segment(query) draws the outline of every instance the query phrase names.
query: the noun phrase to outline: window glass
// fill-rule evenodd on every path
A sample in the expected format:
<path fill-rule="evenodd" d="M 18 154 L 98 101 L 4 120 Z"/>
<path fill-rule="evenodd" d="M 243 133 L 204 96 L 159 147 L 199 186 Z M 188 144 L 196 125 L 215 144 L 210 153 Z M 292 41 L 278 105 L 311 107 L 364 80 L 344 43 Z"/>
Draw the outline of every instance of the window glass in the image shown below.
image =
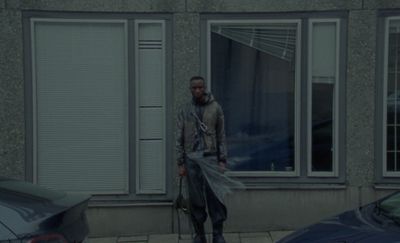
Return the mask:
<path fill-rule="evenodd" d="M 212 91 L 224 109 L 230 167 L 234 171 L 293 171 L 295 166 L 295 83 L 297 23 L 266 23 L 264 24 L 211 24 L 211 69 Z"/>
<path fill-rule="evenodd" d="M 312 86 L 313 97 L 312 95 L 312 156 L 312 171 L 333 171 L 333 152 L 333 129 L 332 125 L 333 115 L 333 96 L 334 84 L 319 84 L 317 83 Z"/>
<path fill-rule="evenodd" d="M 337 48 L 336 39 L 336 22 L 313 22 L 311 36 L 312 36 L 311 45 L 311 73 L 312 85 L 311 90 L 312 94 L 311 117 L 312 122 L 311 127 L 311 170 L 328 172 L 333 171 L 333 141 L 334 127 L 333 125 L 335 109 L 335 95 Z"/>

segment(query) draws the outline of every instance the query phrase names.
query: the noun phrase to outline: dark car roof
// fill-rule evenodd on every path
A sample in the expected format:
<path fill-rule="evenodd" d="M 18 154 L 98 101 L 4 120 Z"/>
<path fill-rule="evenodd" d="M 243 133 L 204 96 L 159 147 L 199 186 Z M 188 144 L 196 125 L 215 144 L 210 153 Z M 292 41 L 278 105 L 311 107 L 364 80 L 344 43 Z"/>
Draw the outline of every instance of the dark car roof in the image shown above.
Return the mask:
<path fill-rule="evenodd" d="M 16 235 L 22 235 L 40 229 L 40 224 L 49 217 L 62 212 L 80 203 L 89 199 L 89 197 L 85 195 L 75 195 L 46 189 L 46 188 L 22 181 L 0 178 L 0 222 Z"/>
<path fill-rule="evenodd" d="M 341 219 L 336 218 L 331 220 L 323 221 L 308 228 L 304 231 L 306 234 L 298 236 L 294 242 L 300 243 L 313 242 L 317 243 L 330 242 L 361 242 L 366 243 L 387 242 L 385 243 L 394 242 L 399 242 L 400 238 L 400 233 L 393 231 L 385 231 L 381 229 L 375 227 L 371 225 L 365 224 L 365 222 L 359 222 L 355 224 L 349 222 L 343 223 Z M 349 217 L 350 221 L 354 220 L 357 216 L 355 211 L 347 212 L 339 216 Z"/>
<path fill-rule="evenodd" d="M 366 220 L 361 214 L 359 209 L 348 211 L 331 218 L 319 222 L 303 229 L 297 231 L 278 242 L 281 243 L 291 242 L 302 243 L 307 243 L 311 242 L 315 243 L 336 242 L 350 242 L 348 243 L 357 242 L 370 243 L 383 242 L 387 243 L 392 242 L 400 242 L 400 236 L 399 231 L 396 231 L 389 228 L 385 229 L 381 228 Z M 366 206 L 369 207 L 373 207 L 373 204 Z"/>

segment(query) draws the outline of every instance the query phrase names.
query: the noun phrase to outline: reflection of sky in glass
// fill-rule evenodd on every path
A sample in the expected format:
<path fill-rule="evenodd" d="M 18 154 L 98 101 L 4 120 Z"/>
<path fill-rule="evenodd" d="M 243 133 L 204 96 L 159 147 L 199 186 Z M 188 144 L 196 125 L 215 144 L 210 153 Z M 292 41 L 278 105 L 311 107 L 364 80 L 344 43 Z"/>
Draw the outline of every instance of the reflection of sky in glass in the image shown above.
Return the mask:
<path fill-rule="evenodd" d="M 332 134 L 333 108 L 333 103 L 334 85 L 327 83 L 314 83 L 312 91 L 312 171 L 333 171 L 332 156 L 333 138 Z"/>

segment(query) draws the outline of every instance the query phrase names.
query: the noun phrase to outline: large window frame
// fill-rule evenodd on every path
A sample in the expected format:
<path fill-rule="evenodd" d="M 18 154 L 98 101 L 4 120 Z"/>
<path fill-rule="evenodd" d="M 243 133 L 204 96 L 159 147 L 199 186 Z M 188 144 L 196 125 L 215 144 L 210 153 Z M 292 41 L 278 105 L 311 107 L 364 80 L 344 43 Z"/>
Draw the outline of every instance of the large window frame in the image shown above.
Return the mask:
<path fill-rule="evenodd" d="M 383 58 L 382 75 L 383 79 L 382 96 L 382 124 L 381 128 L 382 130 L 382 140 L 381 147 L 379 151 L 381 151 L 382 155 L 381 173 L 378 173 L 378 180 L 386 181 L 391 183 L 392 182 L 390 178 L 400 178 L 400 171 L 388 171 L 387 166 L 387 125 L 388 127 L 387 120 L 387 104 L 388 82 L 388 67 L 389 51 L 388 53 L 389 47 L 389 33 L 390 21 L 400 20 L 400 16 L 390 16 L 384 18 L 383 23 L 383 44 L 382 42 L 383 48 Z M 380 74 L 379 70 L 377 73 Z M 380 54 L 382 52 L 377 52 Z"/>
<path fill-rule="evenodd" d="M 206 15 L 202 16 L 203 33 L 206 33 L 202 40 L 202 74 L 207 77 L 208 87 L 212 88 L 211 71 L 211 48 L 210 44 L 211 34 L 211 24 L 217 23 L 298 23 L 298 30 L 296 66 L 296 101 L 295 122 L 296 130 L 295 135 L 296 151 L 295 171 L 234 171 L 229 172 L 230 176 L 237 177 L 251 185 L 263 187 L 263 183 L 268 182 L 291 183 L 317 183 L 332 184 L 345 182 L 345 122 L 343 118 L 345 113 L 345 96 L 344 87 L 345 81 L 346 33 L 347 13 L 307 14 L 298 14 L 294 13 L 284 18 L 271 14 L 271 16 L 259 15 L 252 15 L 254 16 L 229 14 L 223 16 L 219 15 Z M 313 23 L 318 22 L 332 22 L 336 24 L 336 40 L 338 47 L 337 54 L 336 67 L 335 104 L 334 112 L 336 117 L 333 123 L 333 135 L 334 139 L 333 143 L 336 148 L 333 154 L 333 167 L 332 171 L 326 172 L 313 172 L 310 167 L 311 161 L 310 143 L 311 145 L 311 127 L 310 123 L 311 109 L 311 103 L 308 97 L 311 92 L 309 88 L 310 76 L 309 64 L 310 60 L 308 57 L 310 53 L 310 29 Z"/>
<path fill-rule="evenodd" d="M 308 50 L 308 110 L 308 122 L 307 120 L 308 130 L 307 141 L 308 157 L 307 162 L 308 176 L 313 177 L 337 177 L 339 172 L 339 146 L 338 142 L 339 132 L 339 122 L 340 118 L 339 107 L 339 69 L 340 65 L 339 61 L 340 51 L 340 19 L 336 18 L 322 19 L 324 18 L 314 18 L 309 20 L 309 27 Z M 332 156 L 333 170 L 329 172 L 316 172 L 312 170 L 312 81 L 312 49 L 313 41 L 312 36 L 313 24 L 315 23 L 334 23 L 336 26 L 336 58 L 335 62 L 336 66 L 335 75 L 333 101 L 333 135 L 333 151 Z"/>
<path fill-rule="evenodd" d="M 122 14 L 72 13 L 59 13 L 45 12 L 23 11 L 24 44 L 25 93 L 26 119 L 26 168 L 25 172 L 27 181 L 37 182 L 37 177 L 36 166 L 37 168 L 35 137 L 37 137 L 36 130 L 36 122 L 34 101 L 35 97 L 33 90 L 35 90 L 34 69 L 32 65 L 32 61 L 34 57 L 34 52 L 32 55 L 32 43 L 31 39 L 32 33 L 32 25 L 33 21 L 38 20 L 62 22 L 98 22 L 111 23 L 116 22 L 123 23 L 125 27 L 126 45 L 126 55 L 127 71 L 126 75 L 128 87 L 126 91 L 128 94 L 128 114 L 129 126 L 127 130 L 129 139 L 128 146 L 128 168 L 125 172 L 128 176 L 126 190 L 120 195 L 113 193 L 96 193 L 93 200 L 104 201 L 146 201 L 150 200 L 163 202 L 166 199 L 170 199 L 173 195 L 171 163 L 167 162 L 172 160 L 173 152 L 172 140 L 173 136 L 172 125 L 174 120 L 167 114 L 171 114 L 171 110 L 172 86 L 167 84 L 172 82 L 170 82 L 172 74 L 172 47 L 171 43 L 172 37 L 172 27 L 171 29 L 172 16 L 165 14 Z M 164 108 L 163 114 L 164 120 L 164 131 L 163 151 L 165 155 L 162 170 L 164 185 L 162 190 L 153 191 L 141 190 L 138 184 L 139 162 L 137 159 L 138 153 L 137 140 L 139 135 L 138 128 L 139 119 L 138 112 L 138 102 L 136 99 L 138 90 L 137 63 L 137 57 L 138 49 L 135 43 L 137 27 L 138 23 L 157 23 L 162 25 L 163 35 L 164 40 L 162 43 L 164 66 L 163 72 Z"/>
<path fill-rule="evenodd" d="M 32 91 L 33 89 L 32 101 L 33 131 L 33 183 L 38 184 L 39 182 L 39 160 L 38 153 L 39 147 L 38 136 L 38 109 L 39 111 L 38 102 L 38 94 L 37 87 L 38 83 L 37 76 L 36 52 L 35 46 L 37 43 L 35 42 L 36 30 L 37 25 L 42 24 L 91 24 L 98 25 L 105 24 L 118 24 L 123 25 L 124 44 L 123 49 L 128 50 L 128 23 L 126 20 L 118 19 L 109 20 L 95 19 L 82 19 L 74 18 L 76 19 L 54 18 L 30 18 L 30 30 L 32 34 L 31 37 L 31 46 L 32 54 L 31 58 L 32 66 Z M 125 184 L 123 189 L 119 191 L 98 191 L 94 192 L 90 191 L 89 193 L 95 193 L 99 195 L 116 194 L 127 194 L 129 191 L 129 185 L 128 181 L 129 175 L 129 170 L 128 161 L 125 161 L 123 166 L 127 168 L 122 175 L 126 178 L 124 184 Z M 128 83 L 128 56 L 125 52 L 124 59 L 124 82 Z M 128 137 L 124 136 L 125 143 L 128 143 Z M 128 159 L 128 151 L 126 151 L 124 157 Z M 128 121 L 123 121 L 126 123 L 124 128 L 128 130 L 127 126 Z M 128 97 L 127 90 L 126 88 L 124 96 Z"/>
<path fill-rule="evenodd" d="M 207 75 L 208 89 L 211 90 L 212 88 L 211 71 L 211 25 L 216 24 L 244 24 L 248 23 L 253 24 L 269 24 L 280 23 L 296 24 L 297 28 L 296 35 L 299 37 L 296 41 L 295 80 L 295 100 L 297 101 L 300 96 L 300 85 L 298 84 L 301 78 L 299 69 L 300 65 L 301 49 L 301 21 L 297 19 L 291 20 L 250 20 L 211 20 L 207 21 L 207 71 L 208 69 Z M 301 111 L 300 102 L 295 102 L 294 127 L 294 132 L 295 150 L 294 161 L 295 169 L 289 172 L 279 171 L 245 171 L 229 172 L 229 174 L 240 177 L 253 177 L 260 176 L 277 177 L 288 176 L 292 177 L 299 176 L 300 152 L 298 148 L 300 147 L 300 125 L 299 118 Z"/>

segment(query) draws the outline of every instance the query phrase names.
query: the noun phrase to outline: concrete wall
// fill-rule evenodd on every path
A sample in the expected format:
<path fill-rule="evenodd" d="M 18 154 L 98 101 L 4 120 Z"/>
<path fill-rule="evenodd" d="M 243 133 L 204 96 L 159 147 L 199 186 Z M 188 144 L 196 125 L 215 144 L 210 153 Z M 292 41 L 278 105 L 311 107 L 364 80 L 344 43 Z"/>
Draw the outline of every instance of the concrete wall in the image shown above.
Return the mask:
<path fill-rule="evenodd" d="M 293 185 L 284 188 L 273 185 L 262 189 L 251 189 L 231 195 L 228 201 L 229 219 L 227 223 L 227 231 L 257 231 L 271 229 L 291 229 L 300 227 L 336 213 L 372 201 L 387 194 L 393 190 L 376 189 L 374 185 L 376 160 L 381 161 L 375 155 L 375 110 L 376 88 L 375 71 L 377 16 L 377 9 L 400 8 L 400 1 L 379 0 L 262 0 L 144 0 L 140 1 L 130 0 L 0 0 L 0 175 L 25 179 L 25 126 L 22 15 L 23 11 L 54 11 L 109 13 L 164 13 L 173 15 L 173 61 L 174 111 L 189 98 L 187 78 L 200 72 L 200 16 L 204 13 L 282 13 L 299 12 L 332 11 L 348 11 L 347 70 L 346 85 L 346 183 L 340 187 L 334 186 Z M 93 204 L 88 211 L 93 236 L 103 236 L 119 234 L 125 235 L 152 232 L 167 233 L 176 230 L 176 216 L 170 204 L 140 204 L 132 203 L 124 205 L 108 203 L 103 205 Z"/>
<path fill-rule="evenodd" d="M 169 233 L 173 231 L 173 226 L 174 222 L 173 211 L 172 207 L 168 204 L 162 204 L 156 205 L 138 205 L 134 206 L 128 205 L 123 205 L 117 206 L 113 205 L 94 207 L 89 208 L 87 215 L 90 227 L 90 234 L 94 236 L 126 236 L 135 234 L 160 233 Z"/>
<path fill-rule="evenodd" d="M 297 229 L 344 211 L 349 210 L 386 195 L 388 191 L 382 192 L 376 192 L 371 189 L 352 187 L 330 189 L 302 188 L 281 189 L 277 188 L 236 191 L 227 197 L 226 202 L 228 213 L 228 219 L 225 226 L 225 232 L 258 232 L 270 230 L 290 230 Z M 91 228 L 91 235 L 96 237 L 118 235 L 125 235 L 155 233 L 165 233 L 178 232 L 177 214 L 171 204 L 134 204 L 126 205 L 110 204 L 106 206 L 91 206 L 88 211 L 88 217 Z M 190 233 L 188 218 L 181 211 L 179 215 L 181 222 L 181 232 Z M 206 224 L 206 232 L 212 232 L 209 219 Z"/>
<path fill-rule="evenodd" d="M 12 9 L 6 8 L 6 1 L 2 0 L 0 3 L 0 172 L 0 176 L 6 176 L 16 178 L 24 179 L 24 174 L 25 149 L 24 144 L 25 140 L 24 103 L 24 89 L 23 66 L 22 29 L 21 11 Z"/>

